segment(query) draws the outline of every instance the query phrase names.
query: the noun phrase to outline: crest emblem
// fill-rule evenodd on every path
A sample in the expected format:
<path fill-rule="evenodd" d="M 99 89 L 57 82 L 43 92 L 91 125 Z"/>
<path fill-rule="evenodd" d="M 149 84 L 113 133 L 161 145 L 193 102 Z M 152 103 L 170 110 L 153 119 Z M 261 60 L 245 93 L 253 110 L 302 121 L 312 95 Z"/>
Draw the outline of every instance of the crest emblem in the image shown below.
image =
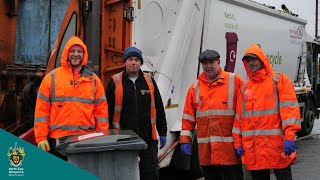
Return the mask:
<path fill-rule="evenodd" d="M 142 90 L 140 91 L 141 95 L 150 94 L 150 90 Z"/>
<path fill-rule="evenodd" d="M 14 148 L 12 147 L 9 148 L 8 153 L 7 155 L 11 165 L 17 167 L 21 165 L 25 155 L 24 150 L 22 147 L 17 147 L 17 143 L 15 143 L 15 147 Z"/>

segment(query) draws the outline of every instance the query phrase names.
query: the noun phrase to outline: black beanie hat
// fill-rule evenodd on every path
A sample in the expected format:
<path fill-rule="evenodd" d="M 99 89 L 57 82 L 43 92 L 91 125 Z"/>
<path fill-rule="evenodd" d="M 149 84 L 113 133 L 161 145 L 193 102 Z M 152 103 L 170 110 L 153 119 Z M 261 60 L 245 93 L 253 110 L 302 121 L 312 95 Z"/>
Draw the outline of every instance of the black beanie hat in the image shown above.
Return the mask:
<path fill-rule="evenodd" d="M 140 59 L 141 63 L 142 66 L 143 62 L 143 59 L 141 50 L 137 49 L 139 48 L 133 47 L 129 47 L 124 50 L 124 54 L 122 58 L 122 62 L 124 63 L 129 57 L 134 56 L 138 57 Z"/>

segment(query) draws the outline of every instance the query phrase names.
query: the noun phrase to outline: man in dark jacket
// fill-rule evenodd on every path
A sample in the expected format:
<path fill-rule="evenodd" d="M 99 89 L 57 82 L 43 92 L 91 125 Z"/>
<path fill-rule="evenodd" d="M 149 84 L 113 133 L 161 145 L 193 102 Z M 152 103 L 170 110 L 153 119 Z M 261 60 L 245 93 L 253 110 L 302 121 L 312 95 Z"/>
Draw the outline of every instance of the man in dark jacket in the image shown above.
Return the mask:
<path fill-rule="evenodd" d="M 167 124 L 166 122 L 164 109 L 161 97 L 157 86 L 154 80 L 150 74 L 143 73 L 140 69 L 140 67 L 143 63 L 142 52 L 138 49 L 134 47 L 130 47 L 124 50 L 124 55 L 122 59 L 125 67 L 123 71 L 113 76 L 106 88 L 106 95 L 108 103 L 109 117 L 112 121 L 109 126 L 114 129 L 129 129 L 134 131 L 147 143 L 148 148 L 139 154 L 140 160 L 139 164 L 140 172 L 140 178 L 149 180 L 158 179 L 158 149 L 157 130 L 160 137 L 160 148 L 164 147 L 166 140 Z"/>

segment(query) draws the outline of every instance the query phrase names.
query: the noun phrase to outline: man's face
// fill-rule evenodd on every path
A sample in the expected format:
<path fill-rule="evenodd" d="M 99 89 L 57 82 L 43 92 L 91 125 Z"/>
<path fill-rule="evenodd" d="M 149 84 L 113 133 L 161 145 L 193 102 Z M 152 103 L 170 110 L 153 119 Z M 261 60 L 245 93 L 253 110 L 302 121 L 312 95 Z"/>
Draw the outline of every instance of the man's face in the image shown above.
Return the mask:
<path fill-rule="evenodd" d="M 251 72 L 255 72 L 258 71 L 262 69 L 264 64 L 263 63 L 259 58 L 247 57 L 245 59 L 247 65 Z"/>
<path fill-rule="evenodd" d="M 79 67 L 81 65 L 84 55 L 83 48 L 79 45 L 73 45 L 70 49 L 68 53 L 68 59 L 70 63 L 71 67 Z"/>
<path fill-rule="evenodd" d="M 210 78 L 215 77 L 218 75 L 220 68 L 220 60 L 218 59 L 206 59 L 202 61 L 201 62 L 202 68 L 206 76 L 206 77 Z"/>
<path fill-rule="evenodd" d="M 135 56 L 132 56 L 128 58 L 124 63 L 126 70 L 129 74 L 136 73 L 140 70 L 141 64 L 141 62 L 139 58 Z"/>

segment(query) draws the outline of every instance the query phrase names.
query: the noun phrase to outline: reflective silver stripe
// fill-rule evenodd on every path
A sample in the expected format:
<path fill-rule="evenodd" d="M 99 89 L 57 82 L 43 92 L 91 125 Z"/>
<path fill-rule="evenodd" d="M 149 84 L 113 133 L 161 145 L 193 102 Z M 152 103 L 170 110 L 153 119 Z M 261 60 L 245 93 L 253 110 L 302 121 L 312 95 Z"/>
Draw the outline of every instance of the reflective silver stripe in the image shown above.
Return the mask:
<path fill-rule="evenodd" d="M 301 123 L 302 122 L 295 118 L 289 118 L 282 121 L 282 127 L 283 127 L 289 124 L 295 124 L 300 125 Z"/>
<path fill-rule="evenodd" d="M 115 101 L 119 100 L 121 103 L 121 105 L 116 105 L 115 103 L 114 112 L 114 113 L 118 112 L 121 116 L 122 104 L 122 98 L 123 94 L 121 96 L 117 96 L 116 93 L 117 91 L 118 93 L 118 90 L 120 82 L 121 77 L 123 73 L 121 72 L 119 73 L 118 73 L 113 76 L 115 87 L 114 96 L 115 94 Z M 119 123 L 120 119 L 118 119 L 119 121 L 115 121 L 115 116 L 114 116 L 112 121 L 113 127 L 113 128 L 118 129 L 120 129 L 120 123 Z M 123 89 L 122 92 L 123 93 Z M 120 99 L 117 99 L 118 98 Z"/>
<path fill-rule="evenodd" d="M 246 82 L 242 84 L 242 93 L 241 91 L 242 97 L 242 114 L 245 114 L 246 112 L 246 108 L 245 110 L 246 104 L 246 103 L 244 95 L 245 91 L 245 87 L 247 83 L 247 80 Z M 244 116 L 240 117 L 243 118 L 243 117 Z"/>
<path fill-rule="evenodd" d="M 113 128 L 120 129 L 120 125 L 119 122 L 113 122 Z"/>
<path fill-rule="evenodd" d="M 221 142 L 234 142 L 234 138 L 231 136 L 227 137 L 219 136 L 209 136 L 211 137 L 204 138 L 200 138 L 198 137 L 197 139 L 199 144 L 200 143 L 207 143 L 212 142 L 210 143 Z"/>
<path fill-rule="evenodd" d="M 263 135 L 280 135 L 282 134 L 282 130 L 280 129 L 271 129 L 267 130 L 252 130 L 242 131 L 242 137 L 248 136 Z"/>
<path fill-rule="evenodd" d="M 278 96 L 279 92 L 278 94 L 277 82 L 280 75 L 280 73 L 276 73 L 273 77 L 274 81 L 274 86 L 275 100 L 275 109 L 279 110 L 280 106 L 279 108 L 279 97 Z"/>
<path fill-rule="evenodd" d="M 144 76 L 145 78 L 149 83 L 151 87 L 148 87 L 154 89 L 152 78 L 152 75 L 149 73 L 144 73 Z M 151 118 L 151 122 L 152 124 L 156 123 L 156 116 L 155 118 Z M 155 106 L 155 102 L 151 102 L 151 108 L 154 108 Z M 152 94 L 151 96 L 153 96 Z"/>
<path fill-rule="evenodd" d="M 242 101 L 242 118 L 253 116 L 259 116 L 270 115 L 274 114 L 275 115 L 279 114 L 279 103 L 278 94 L 277 81 L 280 75 L 278 72 L 277 74 L 275 74 L 273 78 L 275 99 L 275 108 L 273 109 L 261 110 L 247 111 L 245 110 L 246 104 L 245 98 L 243 96 Z M 244 94 L 245 87 L 246 83 L 244 83 L 243 90 L 242 94 Z"/>
<path fill-rule="evenodd" d="M 299 107 L 298 102 L 293 101 L 289 102 L 291 101 L 284 101 L 286 102 L 281 102 L 280 105 L 280 107 L 284 107 L 288 106 L 295 107 Z"/>
<path fill-rule="evenodd" d="M 193 122 L 195 122 L 195 117 L 191 116 L 192 115 L 186 114 L 184 113 L 183 115 L 183 119 L 185 119 L 189 120 Z"/>
<path fill-rule="evenodd" d="M 151 107 L 155 107 L 155 102 L 151 102 Z"/>
<path fill-rule="evenodd" d="M 147 73 L 144 73 L 146 78 L 149 82 L 149 83 L 153 84 L 151 77 L 151 74 Z"/>
<path fill-rule="evenodd" d="M 122 106 L 115 105 L 115 111 L 121 111 L 122 107 Z"/>
<path fill-rule="evenodd" d="M 200 102 L 199 95 L 200 95 L 199 92 L 200 94 L 199 81 L 198 80 L 194 82 L 194 87 L 196 99 L 196 102 L 199 106 L 201 102 L 201 100 Z"/>
<path fill-rule="evenodd" d="M 55 80 L 54 71 L 56 70 L 53 70 L 50 72 L 52 80 L 51 87 L 51 99 L 54 99 L 55 97 Z"/>
<path fill-rule="evenodd" d="M 228 96 L 228 109 L 231 110 L 233 109 L 233 104 L 234 88 L 234 73 L 230 73 L 229 76 L 229 81 Z"/>
<path fill-rule="evenodd" d="M 107 97 L 103 96 L 101 98 L 94 100 L 94 104 L 97 104 L 107 99 L 105 98 Z"/>
<path fill-rule="evenodd" d="M 239 118 L 239 114 L 237 112 L 235 115 L 235 118 Z"/>
<path fill-rule="evenodd" d="M 34 122 L 45 122 L 49 121 L 49 117 L 45 116 L 40 116 L 36 118 L 34 118 Z"/>
<path fill-rule="evenodd" d="M 77 97 L 71 96 L 57 96 L 56 98 L 55 91 L 55 77 L 54 70 L 50 72 L 52 78 L 51 91 L 51 102 L 77 102 L 89 104 L 93 104 L 95 103 L 94 98 L 95 100 L 96 83 L 96 81 L 94 81 L 94 93 L 93 95 L 94 99 L 84 98 Z"/>
<path fill-rule="evenodd" d="M 47 97 L 43 94 L 39 92 L 37 96 L 39 98 L 47 102 L 50 102 L 50 98 Z"/>
<path fill-rule="evenodd" d="M 89 104 L 94 104 L 94 100 L 93 99 L 83 98 L 68 96 L 58 96 L 54 98 L 52 98 L 52 102 L 79 102 Z"/>
<path fill-rule="evenodd" d="M 120 73 L 117 73 L 115 76 L 115 78 L 116 82 L 114 82 L 116 86 L 119 82 L 120 78 Z"/>
<path fill-rule="evenodd" d="M 192 137 L 192 131 L 188 130 L 181 130 L 181 131 L 180 135 L 183 136 L 187 136 Z"/>
<path fill-rule="evenodd" d="M 100 118 L 96 118 L 96 122 L 103 122 L 101 123 L 105 122 L 109 122 L 109 119 L 107 118 L 102 118 L 98 117 Z"/>
<path fill-rule="evenodd" d="M 278 109 L 270 109 L 266 110 L 258 110 L 250 111 L 246 111 L 243 113 L 242 114 L 242 118 L 253 116 L 258 116 L 271 115 L 275 115 L 279 114 L 279 113 Z"/>
<path fill-rule="evenodd" d="M 114 75 L 115 79 L 114 85 L 115 83 L 115 89 L 114 94 L 116 95 L 117 90 L 120 79 L 120 74 L 122 73 L 118 73 Z"/>
<path fill-rule="evenodd" d="M 233 133 L 235 133 L 241 135 L 241 130 L 239 128 L 233 127 L 232 132 Z"/>
<path fill-rule="evenodd" d="M 198 111 L 196 112 L 196 116 L 197 118 L 213 115 L 223 115 L 228 116 L 235 115 L 235 111 L 233 110 L 208 110 L 206 111 Z"/>
<path fill-rule="evenodd" d="M 276 73 L 273 78 L 274 80 L 275 83 L 276 81 L 276 84 L 280 75 L 280 73 Z"/>
<path fill-rule="evenodd" d="M 65 130 L 75 130 L 73 131 L 80 130 L 84 130 L 95 129 L 95 126 L 76 126 L 60 125 L 50 125 L 50 130 L 60 129 Z"/>
<path fill-rule="evenodd" d="M 96 79 L 94 79 L 94 87 L 93 98 L 96 102 L 96 88 L 97 90 L 96 83 Z"/>

